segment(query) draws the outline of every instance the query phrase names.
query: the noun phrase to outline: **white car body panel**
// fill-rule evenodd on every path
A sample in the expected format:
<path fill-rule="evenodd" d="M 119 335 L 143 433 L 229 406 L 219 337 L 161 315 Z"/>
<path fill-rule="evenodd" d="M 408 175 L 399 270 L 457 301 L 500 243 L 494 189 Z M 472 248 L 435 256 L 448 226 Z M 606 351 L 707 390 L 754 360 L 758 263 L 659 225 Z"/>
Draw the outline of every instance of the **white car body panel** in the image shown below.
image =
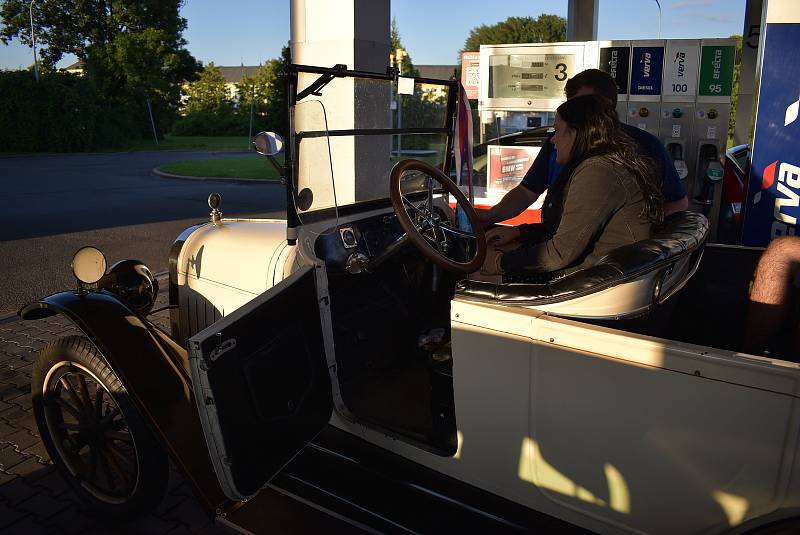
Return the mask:
<path fill-rule="evenodd" d="M 546 310 L 478 304 L 455 299 L 451 306 L 454 392 L 459 440 L 458 454 L 450 458 L 436 456 L 354 421 L 333 384 L 336 409 L 329 423 L 409 459 L 520 504 L 602 533 L 717 533 L 780 508 L 800 508 L 800 492 L 792 481 L 800 476 L 800 457 L 796 456 L 800 426 L 800 365 L 639 335 L 550 316 Z M 182 296 L 197 293 L 226 315 L 289 275 L 297 266 L 313 260 L 313 241 L 331 222 L 302 227 L 297 246 L 287 246 L 285 220 L 224 220 L 221 226 L 206 225 L 189 236 L 179 258 L 179 282 Z M 632 306 L 652 296 L 651 277 L 575 300 L 573 314 L 606 312 L 613 317 L 614 303 Z M 329 361 L 336 362 L 330 318 L 323 319 Z M 680 277 L 671 277 L 668 286 L 679 283 Z M 571 313 L 560 304 L 558 313 Z"/>
<path fill-rule="evenodd" d="M 505 307 L 454 300 L 451 307 L 454 392 L 460 449 L 454 457 L 439 457 L 358 423 L 344 406 L 337 384 L 333 384 L 335 407 L 330 423 L 404 457 L 525 506 L 601 533 L 718 533 L 780 508 L 800 510 L 798 439 L 800 428 L 800 365 L 634 334 L 550 316 L 547 311 L 578 316 L 585 314 L 613 316 L 620 306 L 633 307 L 652 298 L 653 276 L 574 300 L 540 308 Z M 188 238 L 178 260 L 182 310 L 185 296 L 198 294 L 226 315 L 288 276 L 299 265 L 317 261 L 312 248 L 317 235 L 332 225 L 332 221 L 302 226 L 297 246 L 287 246 L 285 220 L 224 220 L 221 225 L 201 227 Z M 323 318 L 329 364 L 335 361 L 331 317 Z M 680 283 L 686 272 L 685 262 L 670 276 L 666 288 Z M 339 224 L 366 217 L 361 215 L 340 219 Z"/>
<path fill-rule="evenodd" d="M 286 220 L 224 219 L 218 225 L 207 224 L 194 231 L 187 239 L 178 258 L 178 279 L 182 312 L 191 304 L 200 302 L 209 307 L 207 313 L 221 317 L 240 307 L 273 286 L 288 274 L 294 250 L 286 245 Z"/>
<path fill-rule="evenodd" d="M 719 533 L 779 508 L 800 510 L 798 439 L 800 424 L 800 365 L 753 357 L 588 325 L 523 308 L 504 308 L 454 300 L 452 308 L 453 378 L 459 441 L 458 453 L 452 458 L 438 457 L 369 429 L 339 421 L 337 425 L 365 435 L 368 440 L 412 460 L 523 505 L 601 533 Z"/>

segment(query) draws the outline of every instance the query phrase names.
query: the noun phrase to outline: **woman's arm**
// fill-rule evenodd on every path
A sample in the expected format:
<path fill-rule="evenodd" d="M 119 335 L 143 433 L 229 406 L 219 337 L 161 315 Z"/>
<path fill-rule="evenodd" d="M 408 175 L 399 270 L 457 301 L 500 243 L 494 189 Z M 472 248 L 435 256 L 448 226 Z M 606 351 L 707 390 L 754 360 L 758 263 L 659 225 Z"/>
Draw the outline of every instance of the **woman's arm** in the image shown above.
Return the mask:
<path fill-rule="evenodd" d="M 559 270 L 569 266 L 579 259 L 595 241 L 615 211 L 626 202 L 626 194 L 621 185 L 614 168 L 603 162 L 588 162 L 576 169 L 565 198 L 561 220 L 555 235 L 551 239 L 544 242 L 522 246 L 503 255 L 502 267 L 505 272 L 547 272 Z"/>

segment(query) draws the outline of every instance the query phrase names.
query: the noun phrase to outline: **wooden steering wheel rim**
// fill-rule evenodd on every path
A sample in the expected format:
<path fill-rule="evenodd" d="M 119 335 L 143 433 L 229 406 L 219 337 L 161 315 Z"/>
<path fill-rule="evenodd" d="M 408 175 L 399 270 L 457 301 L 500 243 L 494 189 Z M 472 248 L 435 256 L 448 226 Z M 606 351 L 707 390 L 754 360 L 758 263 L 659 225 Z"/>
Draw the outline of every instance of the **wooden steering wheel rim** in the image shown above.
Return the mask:
<path fill-rule="evenodd" d="M 399 222 L 410 240 L 422 254 L 446 270 L 457 273 L 473 273 L 481 267 L 485 259 L 486 253 L 486 242 L 484 230 L 473 207 L 463 193 L 454 182 L 437 168 L 422 161 L 411 159 L 399 161 L 392 169 L 390 179 L 390 198 Z M 472 227 L 476 240 L 476 250 L 470 262 L 458 262 L 450 259 L 443 255 L 424 238 L 410 218 L 403 203 L 400 184 L 402 175 L 411 170 L 423 172 L 440 183 L 446 191 L 455 197 L 458 205 L 463 209 Z"/>

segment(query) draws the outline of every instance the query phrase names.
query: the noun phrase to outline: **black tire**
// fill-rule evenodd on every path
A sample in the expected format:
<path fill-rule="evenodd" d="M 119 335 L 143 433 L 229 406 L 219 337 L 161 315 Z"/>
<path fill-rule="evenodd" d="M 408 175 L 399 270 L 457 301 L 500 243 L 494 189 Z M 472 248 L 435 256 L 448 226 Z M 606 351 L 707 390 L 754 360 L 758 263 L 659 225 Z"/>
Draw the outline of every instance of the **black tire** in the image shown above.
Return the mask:
<path fill-rule="evenodd" d="M 32 403 L 37 424 L 44 444 L 54 464 L 79 497 L 97 514 L 114 519 L 130 519 L 155 507 L 163 498 L 168 482 L 168 458 L 116 375 L 96 348 L 88 339 L 80 336 L 68 336 L 52 342 L 42 349 L 32 371 Z"/>

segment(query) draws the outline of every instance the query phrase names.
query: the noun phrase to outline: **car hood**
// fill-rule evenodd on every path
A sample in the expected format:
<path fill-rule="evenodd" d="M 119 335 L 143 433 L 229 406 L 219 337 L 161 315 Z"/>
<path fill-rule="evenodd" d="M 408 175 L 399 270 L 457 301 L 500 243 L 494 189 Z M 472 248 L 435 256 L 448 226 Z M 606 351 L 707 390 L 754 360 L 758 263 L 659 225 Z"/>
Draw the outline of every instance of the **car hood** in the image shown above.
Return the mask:
<path fill-rule="evenodd" d="M 288 223 L 284 220 L 246 219 L 223 219 L 220 223 L 204 225 L 193 232 L 186 240 L 178 260 L 178 272 L 188 278 L 213 282 L 255 295 L 259 295 L 279 281 L 283 279 L 287 256 L 286 228 Z"/>

